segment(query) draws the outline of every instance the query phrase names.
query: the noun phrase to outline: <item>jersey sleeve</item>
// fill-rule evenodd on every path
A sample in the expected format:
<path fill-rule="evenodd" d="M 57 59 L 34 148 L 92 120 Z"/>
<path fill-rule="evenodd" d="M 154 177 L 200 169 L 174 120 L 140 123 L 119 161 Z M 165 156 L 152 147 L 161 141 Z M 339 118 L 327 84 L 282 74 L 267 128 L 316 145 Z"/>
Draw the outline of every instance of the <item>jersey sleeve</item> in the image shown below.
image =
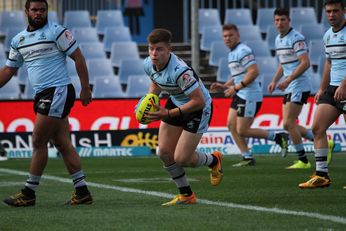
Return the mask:
<path fill-rule="evenodd" d="M 68 55 L 72 54 L 78 47 L 78 45 L 75 39 L 72 34 L 68 29 L 56 24 L 55 26 L 54 24 L 54 33 L 56 37 L 56 42 L 58 49 Z"/>
<path fill-rule="evenodd" d="M 5 65 L 11 67 L 21 67 L 24 61 L 23 57 L 22 56 L 18 50 L 17 49 L 18 40 L 19 41 L 21 40 L 21 36 L 16 36 L 12 39 L 11 44 L 11 46 L 8 58 Z"/>
<path fill-rule="evenodd" d="M 293 49 L 295 53 L 299 56 L 308 52 L 308 48 L 306 43 L 305 38 L 304 36 L 299 34 L 295 34 L 294 36 L 293 43 Z"/>
<path fill-rule="evenodd" d="M 178 86 L 181 88 L 184 93 L 184 94 L 188 95 L 193 91 L 199 87 L 198 80 L 195 75 L 195 73 L 191 70 L 186 70 L 179 75 L 177 81 Z"/>
<path fill-rule="evenodd" d="M 252 51 L 249 47 L 245 47 L 240 51 L 239 58 L 239 63 L 246 69 L 251 65 L 255 63 L 256 63 L 255 57 Z"/>

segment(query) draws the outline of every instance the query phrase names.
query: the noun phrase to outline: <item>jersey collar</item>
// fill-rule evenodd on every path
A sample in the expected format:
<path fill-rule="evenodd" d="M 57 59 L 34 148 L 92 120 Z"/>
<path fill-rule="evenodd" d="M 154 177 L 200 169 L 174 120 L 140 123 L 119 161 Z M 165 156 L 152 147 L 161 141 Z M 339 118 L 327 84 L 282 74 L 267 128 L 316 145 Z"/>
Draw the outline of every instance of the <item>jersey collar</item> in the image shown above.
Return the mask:
<path fill-rule="evenodd" d="M 335 31 L 334 32 L 334 28 L 332 28 L 333 33 L 336 33 L 342 30 L 346 25 L 346 20 L 343 25 L 339 30 Z"/>
<path fill-rule="evenodd" d="M 293 29 L 292 27 L 291 27 L 286 34 L 282 35 L 280 35 L 280 38 L 282 38 L 289 34 Z"/>
<path fill-rule="evenodd" d="M 229 49 L 232 51 L 234 51 L 237 47 L 240 43 L 241 45 L 241 42 L 239 42 L 233 47 Z"/>
<path fill-rule="evenodd" d="M 48 19 L 47 22 L 43 25 L 40 27 L 36 28 L 32 30 L 29 29 L 29 25 L 28 25 L 26 30 L 29 32 L 33 32 L 40 29 L 44 27 L 48 24 Z"/>
<path fill-rule="evenodd" d="M 171 59 L 172 55 L 172 54 L 171 52 L 168 60 L 168 61 L 164 67 L 162 69 L 158 70 L 157 71 L 156 66 L 153 65 L 153 67 L 154 71 L 159 72 L 160 72 L 167 68 L 168 65 Z"/>

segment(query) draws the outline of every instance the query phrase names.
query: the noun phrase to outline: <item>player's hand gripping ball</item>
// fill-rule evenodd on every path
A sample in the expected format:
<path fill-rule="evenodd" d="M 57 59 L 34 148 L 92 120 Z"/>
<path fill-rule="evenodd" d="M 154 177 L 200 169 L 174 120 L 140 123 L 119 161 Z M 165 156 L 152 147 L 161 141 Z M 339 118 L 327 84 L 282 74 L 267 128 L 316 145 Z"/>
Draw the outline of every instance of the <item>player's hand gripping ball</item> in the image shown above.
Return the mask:
<path fill-rule="evenodd" d="M 159 98 L 157 95 L 150 93 L 148 93 L 140 99 L 136 106 L 135 111 L 137 121 L 142 124 L 147 124 L 153 121 L 144 117 L 144 114 L 147 112 L 152 112 L 156 111 L 156 108 L 153 106 L 155 105 L 159 106 Z"/>

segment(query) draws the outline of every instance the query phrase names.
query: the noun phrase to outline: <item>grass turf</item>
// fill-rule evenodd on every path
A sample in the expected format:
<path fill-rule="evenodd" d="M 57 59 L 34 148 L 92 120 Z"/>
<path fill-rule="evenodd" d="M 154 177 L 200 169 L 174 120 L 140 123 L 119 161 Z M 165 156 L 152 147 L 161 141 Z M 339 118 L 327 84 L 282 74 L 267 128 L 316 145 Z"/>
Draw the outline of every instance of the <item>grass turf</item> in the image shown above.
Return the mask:
<path fill-rule="evenodd" d="M 294 154 L 284 158 L 277 156 L 256 156 L 257 166 L 253 167 L 234 168 L 231 165 L 239 160 L 240 156 L 225 156 L 224 161 L 224 181 L 217 187 L 210 186 L 207 167 L 185 169 L 193 190 L 199 199 L 203 199 L 213 202 L 223 202 L 226 207 L 219 204 L 209 205 L 203 202 L 192 206 L 161 207 L 161 204 L 170 199 L 146 194 L 146 190 L 172 194 L 178 193 L 174 183 L 169 180 L 168 175 L 162 168 L 161 162 L 156 158 L 104 158 L 82 159 L 83 169 L 87 176 L 87 181 L 102 185 L 123 187 L 140 190 L 136 192 L 129 192 L 90 186 L 94 199 L 94 203 L 89 205 L 70 207 L 61 205 L 69 198 L 73 188 L 71 183 L 64 183 L 49 179 L 42 179 L 37 194 L 37 202 L 35 207 L 21 208 L 12 208 L 0 203 L 0 230 L 75 230 L 208 230 L 212 229 L 223 230 L 345 230 L 346 214 L 345 196 L 346 190 L 341 189 L 346 182 L 344 175 L 346 163 L 346 154 L 335 154 L 330 170 L 332 185 L 327 189 L 302 190 L 297 187 L 298 183 L 305 182 L 315 169 L 305 170 L 286 170 L 285 167 L 290 165 L 295 158 Z M 0 200 L 18 191 L 23 185 L 26 179 L 25 175 L 20 175 L 5 173 L 2 169 L 9 169 L 27 172 L 30 160 L 11 159 L 0 164 Z M 62 161 L 58 159 L 50 159 L 45 171 L 46 175 L 69 179 Z M 328 215 L 340 217 L 341 222 L 335 222 L 327 217 L 326 220 L 309 217 L 298 212 L 315 213 L 321 216 Z M 275 208 L 279 211 L 296 211 L 295 215 L 283 214 L 271 211 L 262 211 L 266 208 Z M 238 205 L 244 205 L 245 209 L 237 208 Z M 308 157 L 314 163 L 312 156 Z"/>

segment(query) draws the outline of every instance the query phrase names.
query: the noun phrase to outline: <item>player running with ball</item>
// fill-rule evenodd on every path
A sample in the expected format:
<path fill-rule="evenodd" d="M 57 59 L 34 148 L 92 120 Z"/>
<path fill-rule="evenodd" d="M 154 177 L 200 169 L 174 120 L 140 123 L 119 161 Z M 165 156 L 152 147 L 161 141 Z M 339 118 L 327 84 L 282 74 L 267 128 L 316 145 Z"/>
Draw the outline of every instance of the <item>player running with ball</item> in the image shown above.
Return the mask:
<path fill-rule="evenodd" d="M 222 154 L 216 150 L 213 154 L 206 154 L 197 152 L 196 148 L 199 143 L 202 136 L 207 130 L 212 117 L 212 99 L 202 82 L 191 68 L 181 59 L 171 52 L 171 32 L 165 29 L 155 29 L 147 36 L 149 57 L 144 60 L 144 68 L 151 80 L 149 92 L 159 95 L 161 91 L 169 92 L 170 96 L 165 107 L 159 107 L 156 112 L 149 112 L 144 116 L 153 121 L 162 120 L 159 129 L 159 148 L 158 155 L 164 165 L 164 169 L 169 173 L 179 190 L 179 194 L 169 202 L 162 204 L 164 206 L 169 206 L 183 204 L 192 204 L 196 203 L 196 195 L 192 191 L 185 172 L 184 167 L 198 167 L 204 165 L 209 166 L 211 184 L 215 186 L 221 182 L 222 178 Z"/>

